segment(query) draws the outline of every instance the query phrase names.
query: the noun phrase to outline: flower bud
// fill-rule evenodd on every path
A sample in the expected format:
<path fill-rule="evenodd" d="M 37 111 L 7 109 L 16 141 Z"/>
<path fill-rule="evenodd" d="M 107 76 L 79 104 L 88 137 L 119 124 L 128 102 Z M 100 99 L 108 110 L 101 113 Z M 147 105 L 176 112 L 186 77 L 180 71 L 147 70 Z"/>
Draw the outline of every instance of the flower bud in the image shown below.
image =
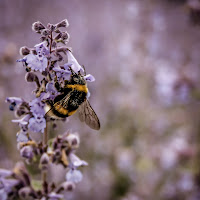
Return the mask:
<path fill-rule="evenodd" d="M 68 40 L 69 38 L 69 34 L 67 32 L 63 32 L 61 37 L 63 41 L 64 40 Z"/>
<path fill-rule="evenodd" d="M 38 22 L 34 22 L 32 25 L 32 30 L 38 33 L 41 33 L 41 30 L 44 29 L 45 29 L 45 27 L 41 22 L 37 21 Z"/>
<path fill-rule="evenodd" d="M 52 47 L 55 48 L 56 48 L 57 45 L 55 41 L 52 42 Z"/>
<path fill-rule="evenodd" d="M 31 52 L 33 55 L 37 55 L 37 53 L 35 49 L 32 49 Z"/>
<path fill-rule="evenodd" d="M 41 36 L 40 39 L 42 41 L 46 41 L 47 37 L 46 39 L 46 36 Z M 36 55 L 36 54 L 35 53 L 35 55 Z"/>
<path fill-rule="evenodd" d="M 63 56 L 61 54 L 57 53 L 56 54 L 57 58 L 58 56 L 58 61 L 62 61 L 63 60 Z"/>
<path fill-rule="evenodd" d="M 7 97 L 5 101 L 6 102 L 10 103 L 9 108 L 11 111 L 14 111 L 16 106 L 20 104 L 24 101 L 22 98 L 14 97 Z"/>
<path fill-rule="evenodd" d="M 29 112 L 29 110 L 25 107 L 21 105 L 20 104 L 19 109 L 18 107 L 15 113 L 16 117 L 20 117 L 25 114 Z"/>
<path fill-rule="evenodd" d="M 69 25 L 68 20 L 66 19 L 64 20 L 63 20 L 60 22 L 56 24 L 56 28 L 64 27 L 68 27 Z"/>
<path fill-rule="evenodd" d="M 78 148 L 80 143 L 80 139 L 79 139 L 78 135 L 74 134 L 69 133 L 71 134 L 67 135 L 68 136 L 64 139 L 68 142 L 70 148 L 73 149 L 77 149 Z"/>
<path fill-rule="evenodd" d="M 41 35 L 47 37 L 49 34 L 50 36 L 50 31 L 48 29 L 44 29 L 41 31 Z"/>
<path fill-rule="evenodd" d="M 44 153 L 41 158 L 40 161 L 40 166 L 42 170 L 47 170 L 49 162 L 49 158 L 47 154 L 48 153 Z"/>
<path fill-rule="evenodd" d="M 30 146 L 25 146 L 20 150 L 20 154 L 21 156 L 30 160 L 32 159 L 34 155 L 33 152 L 33 148 Z"/>
<path fill-rule="evenodd" d="M 52 32 L 56 29 L 56 25 L 55 25 L 48 23 L 47 27 L 51 30 L 49 31 L 53 31 Z"/>
<path fill-rule="evenodd" d="M 56 35 L 54 39 L 55 40 L 59 40 L 61 38 L 62 34 L 60 33 Z"/>
<path fill-rule="evenodd" d="M 30 199 L 35 199 L 37 197 L 35 193 L 31 188 L 27 186 L 28 187 L 24 187 L 20 189 L 18 193 L 19 193 L 20 200 L 21 199 L 26 200 L 32 198 Z"/>
<path fill-rule="evenodd" d="M 75 184 L 74 183 L 69 181 L 66 181 L 62 183 L 58 188 L 57 192 L 59 193 L 64 190 L 65 191 L 73 191 L 75 188 Z"/>
<path fill-rule="evenodd" d="M 9 105 L 9 109 L 10 111 L 14 111 L 15 109 L 16 103 L 14 102 Z"/>
<path fill-rule="evenodd" d="M 24 56 L 30 54 L 30 49 L 28 47 L 24 46 L 22 47 L 21 47 L 19 51 L 20 53 L 20 55 Z"/>
<path fill-rule="evenodd" d="M 38 80 L 38 79 L 37 75 L 32 72 L 28 72 L 27 74 L 26 72 L 25 79 L 27 82 L 33 82 L 37 80 Z"/>

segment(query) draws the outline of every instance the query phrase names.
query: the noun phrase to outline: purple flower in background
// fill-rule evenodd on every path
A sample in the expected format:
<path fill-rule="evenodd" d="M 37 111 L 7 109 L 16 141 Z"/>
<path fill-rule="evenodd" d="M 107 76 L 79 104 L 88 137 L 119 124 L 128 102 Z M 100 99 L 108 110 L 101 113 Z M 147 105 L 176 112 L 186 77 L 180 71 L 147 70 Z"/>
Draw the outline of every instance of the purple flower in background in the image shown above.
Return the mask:
<path fill-rule="evenodd" d="M 17 140 L 17 142 L 28 142 L 30 139 L 28 135 L 27 131 L 23 131 L 22 129 L 16 134 Z"/>
<path fill-rule="evenodd" d="M 66 176 L 66 180 L 72 182 L 77 183 L 81 181 L 83 176 L 81 172 L 81 171 L 75 169 L 71 169 L 67 172 Z"/>
<path fill-rule="evenodd" d="M 30 118 L 28 127 L 31 131 L 36 132 L 44 132 L 44 130 L 46 126 L 46 121 L 43 115 L 39 115 L 35 116 L 31 118 Z"/>
<path fill-rule="evenodd" d="M 1 192 L 3 195 L 4 197 L 6 193 L 7 194 L 11 192 L 13 187 L 14 187 L 20 183 L 20 181 L 15 179 L 10 179 L 0 178 L 1 188 Z M 1 194 L 0 196 L 1 198 Z"/>
<path fill-rule="evenodd" d="M 22 147 L 20 151 L 20 155 L 23 157 L 31 160 L 32 159 L 34 155 L 32 146 L 25 146 L 23 147 Z"/>
<path fill-rule="evenodd" d="M 82 160 L 77 156 L 73 153 L 70 153 L 69 157 L 70 163 L 71 163 L 73 167 L 71 168 L 83 166 L 87 166 L 88 164 L 86 161 Z"/>
<path fill-rule="evenodd" d="M 4 189 L 0 189 L 0 199 L 3 200 L 7 200 L 8 196 L 7 197 L 7 193 Z"/>
<path fill-rule="evenodd" d="M 0 178 L 4 178 L 12 175 L 14 173 L 12 171 L 5 169 L 0 169 Z"/>
<path fill-rule="evenodd" d="M 55 192 L 51 192 L 48 196 L 49 200 L 58 200 L 63 199 L 64 196 L 61 194 L 56 194 Z"/>

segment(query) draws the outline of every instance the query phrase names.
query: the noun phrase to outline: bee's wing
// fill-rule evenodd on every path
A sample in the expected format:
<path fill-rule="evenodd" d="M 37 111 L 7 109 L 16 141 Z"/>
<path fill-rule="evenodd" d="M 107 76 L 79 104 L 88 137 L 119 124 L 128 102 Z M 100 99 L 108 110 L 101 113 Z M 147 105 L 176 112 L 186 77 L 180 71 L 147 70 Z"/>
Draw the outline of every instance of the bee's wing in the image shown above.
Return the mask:
<path fill-rule="evenodd" d="M 85 100 L 79 107 L 79 117 L 80 121 L 85 122 L 89 127 L 93 129 L 98 130 L 100 129 L 100 123 L 98 118 L 95 112 L 91 106 L 88 100 Z"/>
<path fill-rule="evenodd" d="M 60 111 L 64 109 L 62 108 L 67 109 L 67 103 L 70 97 L 71 93 L 71 92 L 69 93 L 60 100 L 53 104 L 52 106 L 48 105 L 47 104 L 46 112 L 45 116 L 47 116 L 51 117 L 55 119 L 60 119 L 60 117 L 56 116 L 53 112 L 53 110 L 58 110 L 56 111 L 62 112 Z"/>

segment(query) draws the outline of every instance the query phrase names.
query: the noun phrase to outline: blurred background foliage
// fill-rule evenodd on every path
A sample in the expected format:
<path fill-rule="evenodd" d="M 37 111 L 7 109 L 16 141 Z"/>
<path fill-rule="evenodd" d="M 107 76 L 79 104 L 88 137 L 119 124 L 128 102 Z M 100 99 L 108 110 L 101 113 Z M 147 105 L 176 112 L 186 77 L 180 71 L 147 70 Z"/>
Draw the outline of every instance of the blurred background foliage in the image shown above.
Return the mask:
<path fill-rule="evenodd" d="M 84 64 L 87 71 L 95 76 L 96 81 L 88 86 L 91 93 L 90 101 L 101 121 L 101 129 L 98 133 L 90 129 L 79 121 L 77 116 L 72 116 L 67 123 L 59 122 L 56 130 L 51 130 L 52 135 L 61 134 L 70 129 L 80 134 L 81 144 L 78 154 L 83 159 L 89 162 L 89 166 L 83 169 L 84 178 L 73 193 L 68 194 L 68 199 L 125 200 L 200 200 L 200 111 L 199 107 L 200 91 L 200 4 L 199 0 L 103 0 L 99 1 L 91 0 L 76 0 L 72 1 L 64 0 L 51 1 L 47 0 L 0 0 L 0 7 L 0 130 L 0 167 L 9 169 L 13 168 L 15 162 L 21 160 L 16 145 L 16 133 L 18 129 L 17 125 L 10 122 L 14 117 L 13 113 L 8 111 L 8 106 L 5 102 L 5 98 L 9 96 L 17 96 L 29 100 L 33 98 L 31 91 L 35 88 L 31 83 L 25 83 L 24 77 L 25 71 L 21 64 L 15 61 L 20 58 L 18 50 L 23 45 L 31 47 L 40 42 L 36 33 L 31 31 L 31 24 L 38 20 L 45 24 L 49 23 L 56 23 L 67 17 L 70 24 L 68 31 L 71 37 L 69 44 L 80 64 Z M 62 179 L 64 169 L 56 170 L 52 167 L 50 178 L 56 180 Z"/>

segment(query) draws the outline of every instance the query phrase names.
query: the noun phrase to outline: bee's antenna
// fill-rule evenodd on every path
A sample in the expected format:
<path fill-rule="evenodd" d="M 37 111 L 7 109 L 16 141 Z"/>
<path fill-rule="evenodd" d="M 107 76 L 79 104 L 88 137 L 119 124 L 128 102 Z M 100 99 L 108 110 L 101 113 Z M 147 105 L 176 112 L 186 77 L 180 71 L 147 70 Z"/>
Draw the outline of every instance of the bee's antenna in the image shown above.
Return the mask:
<path fill-rule="evenodd" d="M 82 65 L 82 66 L 84 70 L 84 76 L 86 76 L 86 70 L 84 65 Z"/>

